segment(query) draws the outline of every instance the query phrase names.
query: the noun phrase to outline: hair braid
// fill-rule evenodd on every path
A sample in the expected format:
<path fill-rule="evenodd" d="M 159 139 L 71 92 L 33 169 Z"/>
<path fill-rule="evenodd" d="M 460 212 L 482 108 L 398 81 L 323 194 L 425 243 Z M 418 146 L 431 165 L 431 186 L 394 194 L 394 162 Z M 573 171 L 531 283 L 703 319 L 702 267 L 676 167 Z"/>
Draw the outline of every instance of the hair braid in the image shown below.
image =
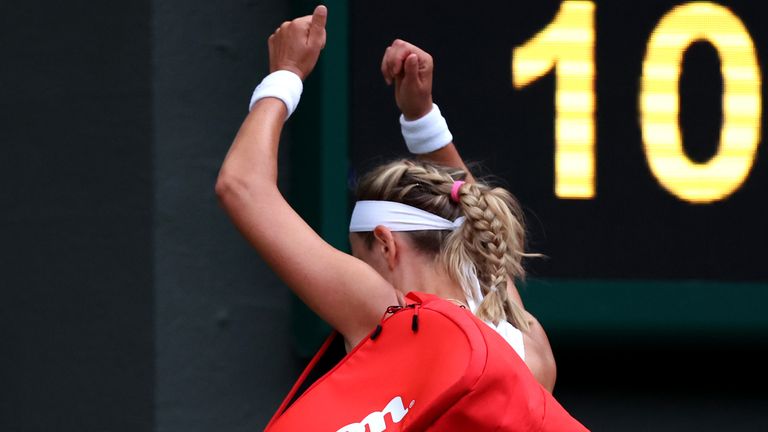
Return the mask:
<path fill-rule="evenodd" d="M 476 300 L 470 287 L 475 283 L 469 275 L 474 274 L 484 298 L 475 312 L 482 319 L 497 323 L 501 320 L 507 320 L 520 329 L 527 330 L 528 326 L 521 307 L 510 300 L 507 293 L 507 284 L 510 279 L 525 276 L 521 261 L 524 256 L 524 230 L 522 212 L 513 196 L 501 188 L 493 188 L 481 183 L 464 183 L 459 190 L 459 203 L 453 202 L 450 197 L 451 189 L 455 181 L 466 178 L 466 171 L 413 160 L 400 160 L 381 166 L 362 179 L 357 188 L 357 198 L 361 200 L 385 200 L 399 202 L 413 206 L 451 220 L 464 215 L 467 221 L 456 231 L 421 231 L 409 232 L 415 246 L 424 251 L 438 256 L 451 277 L 461 285 L 467 296 Z M 365 238 L 368 245 L 373 244 L 374 238 L 369 232 Z"/>
<path fill-rule="evenodd" d="M 507 284 L 513 277 L 524 277 L 524 272 L 521 261 L 524 254 L 524 233 L 518 207 L 509 193 L 500 188 L 490 188 L 484 184 L 475 183 L 462 185 L 459 191 L 459 201 L 467 220 L 460 233 L 463 241 L 458 246 L 466 249 L 466 255 L 472 257 L 484 298 L 476 312 L 479 317 L 497 323 L 501 320 L 508 320 L 518 328 L 527 329 L 528 325 L 520 306 L 511 301 L 508 295 Z"/>

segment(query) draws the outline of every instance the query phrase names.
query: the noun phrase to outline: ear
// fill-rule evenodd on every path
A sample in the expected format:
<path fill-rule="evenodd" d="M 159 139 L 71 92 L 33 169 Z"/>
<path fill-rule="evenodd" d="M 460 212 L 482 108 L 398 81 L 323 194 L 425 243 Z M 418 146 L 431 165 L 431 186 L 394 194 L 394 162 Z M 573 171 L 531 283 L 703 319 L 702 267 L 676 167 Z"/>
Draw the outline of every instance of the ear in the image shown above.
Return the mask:
<path fill-rule="evenodd" d="M 397 261 L 398 253 L 397 245 L 395 239 L 391 230 L 383 225 L 380 225 L 375 227 L 373 232 L 376 242 L 374 246 L 384 257 L 387 263 L 389 270 L 393 270 Z"/>

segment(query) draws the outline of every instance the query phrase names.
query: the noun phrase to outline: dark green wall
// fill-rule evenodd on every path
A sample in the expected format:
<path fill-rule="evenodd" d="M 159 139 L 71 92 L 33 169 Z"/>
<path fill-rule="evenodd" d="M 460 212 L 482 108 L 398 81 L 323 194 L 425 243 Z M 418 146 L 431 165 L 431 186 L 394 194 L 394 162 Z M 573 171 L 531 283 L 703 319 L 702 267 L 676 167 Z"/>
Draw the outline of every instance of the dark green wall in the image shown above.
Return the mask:
<path fill-rule="evenodd" d="M 0 8 L 0 168 L 0 293 L 0 431 L 151 431 L 154 420 L 154 348 L 152 208 L 152 99 L 150 1 L 113 3 L 76 1 L 72 2 L 4 2 Z"/>

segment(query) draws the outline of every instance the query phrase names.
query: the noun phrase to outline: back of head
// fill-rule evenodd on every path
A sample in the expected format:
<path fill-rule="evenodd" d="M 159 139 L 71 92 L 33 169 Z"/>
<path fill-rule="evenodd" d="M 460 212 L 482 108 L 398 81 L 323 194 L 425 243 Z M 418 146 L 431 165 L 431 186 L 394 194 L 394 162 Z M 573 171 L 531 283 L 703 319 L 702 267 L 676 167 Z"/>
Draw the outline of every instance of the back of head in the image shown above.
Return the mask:
<path fill-rule="evenodd" d="M 482 299 L 475 312 L 479 318 L 496 323 L 505 319 L 520 329 L 527 330 L 528 326 L 521 307 L 510 300 L 506 290 L 508 281 L 524 277 L 522 262 L 525 252 L 525 231 L 522 212 L 515 198 L 503 188 L 489 186 L 480 182 L 464 183 L 457 189 L 457 202 L 450 197 L 455 182 L 466 178 L 466 171 L 413 160 L 399 160 L 378 167 L 362 178 L 357 187 L 357 199 L 398 202 L 412 206 L 452 221 L 461 216 L 466 218 L 462 226 L 454 231 L 412 231 L 407 233 L 420 251 L 434 255 L 444 266 L 449 275 L 461 285 L 468 298 L 477 302 L 482 294 Z M 366 232 L 366 242 L 369 247 L 373 241 L 373 236 Z"/>

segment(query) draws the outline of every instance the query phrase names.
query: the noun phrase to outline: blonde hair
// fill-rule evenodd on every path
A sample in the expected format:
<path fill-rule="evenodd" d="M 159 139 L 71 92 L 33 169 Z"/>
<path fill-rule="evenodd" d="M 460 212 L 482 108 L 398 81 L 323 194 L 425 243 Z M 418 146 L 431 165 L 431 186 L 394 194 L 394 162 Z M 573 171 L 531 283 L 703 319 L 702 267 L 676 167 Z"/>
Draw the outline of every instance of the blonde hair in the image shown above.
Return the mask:
<path fill-rule="evenodd" d="M 530 254 L 525 254 L 525 233 L 522 210 L 514 197 L 503 188 L 489 186 L 479 182 L 465 183 L 458 188 L 458 202 L 451 201 L 451 190 L 455 181 L 465 179 L 467 174 L 464 170 L 436 165 L 427 162 L 403 159 L 382 165 L 362 178 L 357 187 L 357 199 L 394 201 L 413 206 L 450 220 L 465 216 L 466 220 L 459 229 L 452 231 L 418 231 L 403 233 L 410 235 L 416 248 L 437 257 L 453 280 L 459 283 L 467 296 L 475 300 L 471 288 L 473 278 L 468 273 L 476 273 L 483 299 L 475 312 L 479 318 L 496 323 L 502 320 L 507 320 L 519 329 L 528 330 L 528 324 L 521 306 L 508 299 L 507 282 L 525 276 L 521 260 Z M 367 246 L 371 246 L 374 240 L 372 233 L 364 233 Z"/>

